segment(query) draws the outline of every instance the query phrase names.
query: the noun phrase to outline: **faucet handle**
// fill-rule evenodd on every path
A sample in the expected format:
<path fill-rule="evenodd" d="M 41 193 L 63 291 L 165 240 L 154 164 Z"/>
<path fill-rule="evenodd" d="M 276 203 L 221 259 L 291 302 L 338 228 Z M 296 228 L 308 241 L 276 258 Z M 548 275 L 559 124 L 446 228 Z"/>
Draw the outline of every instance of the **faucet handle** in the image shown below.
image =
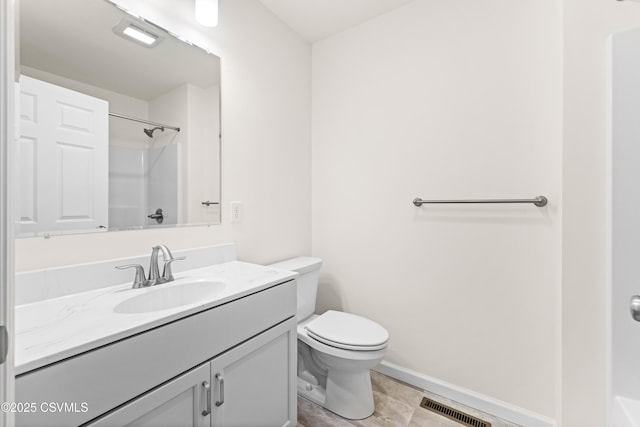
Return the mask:
<path fill-rule="evenodd" d="M 138 264 L 131 264 L 127 265 L 116 266 L 117 269 L 122 269 L 135 268 L 136 270 L 135 276 L 132 288 L 136 289 L 139 288 L 148 286 L 149 284 L 145 277 L 145 272 L 143 266 Z"/>
<path fill-rule="evenodd" d="M 167 281 L 173 281 L 174 279 L 171 268 L 171 263 L 175 261 L 184 260 L 187 258 L 183 256 L 181 257 L 173 258 L 173 257 L 169 259 L 164 261 L 164 267 L 162 277 Z"/>

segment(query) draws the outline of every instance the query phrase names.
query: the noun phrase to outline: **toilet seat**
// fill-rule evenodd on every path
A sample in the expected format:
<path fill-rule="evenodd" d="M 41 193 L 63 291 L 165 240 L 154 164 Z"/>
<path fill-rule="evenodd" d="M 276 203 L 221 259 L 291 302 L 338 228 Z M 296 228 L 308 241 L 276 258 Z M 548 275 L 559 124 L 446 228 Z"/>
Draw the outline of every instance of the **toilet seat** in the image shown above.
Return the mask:
<path fill-rule="evenodd" d="M 367 351 L 371 351 L 380 350 L 386 348 L 389 337 L 389 334 L 386 329 L 369 319 L 353 314 L 330 310 L 315 318 L 304 326 L 309 337 L 315 340 L 330 346 L 346 350 Z"/>

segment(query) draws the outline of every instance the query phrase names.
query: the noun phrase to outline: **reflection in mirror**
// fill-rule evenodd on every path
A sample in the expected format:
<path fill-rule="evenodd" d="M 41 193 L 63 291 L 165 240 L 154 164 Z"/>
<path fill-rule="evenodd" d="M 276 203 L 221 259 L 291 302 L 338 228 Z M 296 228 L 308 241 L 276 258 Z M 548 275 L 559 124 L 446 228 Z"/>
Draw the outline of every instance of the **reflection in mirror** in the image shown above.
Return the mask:
<path fill-rule="evenodd" d="M 20 191 L 18 204 L 21 236 L 27 236 L 220 223 L 220 58 L 175 37 L 152 23 L 127 13 L 106 0 L 20 0 L 20 141 L 18 149 Z"/>

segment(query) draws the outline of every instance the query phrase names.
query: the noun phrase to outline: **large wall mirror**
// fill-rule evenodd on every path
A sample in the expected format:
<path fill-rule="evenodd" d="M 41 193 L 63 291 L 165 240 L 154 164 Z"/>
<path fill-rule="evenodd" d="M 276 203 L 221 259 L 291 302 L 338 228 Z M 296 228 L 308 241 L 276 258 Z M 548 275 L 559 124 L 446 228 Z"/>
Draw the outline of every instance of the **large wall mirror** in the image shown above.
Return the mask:
<path fill-rule="evenodd" d="M 18 99 L 20 141 L 18 145 L 19 179 L 18 212 L 21 236 L 33 236 L 220 223 L 220 61 L 218 57 L 171 34 L 150 22 L 126 12 L 108 0 L 20 0 L 20 93 Z"/>

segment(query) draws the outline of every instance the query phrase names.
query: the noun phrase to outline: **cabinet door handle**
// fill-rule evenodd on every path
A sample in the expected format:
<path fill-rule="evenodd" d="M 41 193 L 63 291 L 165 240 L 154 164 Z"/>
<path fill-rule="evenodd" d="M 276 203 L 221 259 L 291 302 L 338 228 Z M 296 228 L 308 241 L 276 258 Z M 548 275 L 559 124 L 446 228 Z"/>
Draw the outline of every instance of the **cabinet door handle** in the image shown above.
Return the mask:
<path fill-rule="evenodd" d="M 218 402 L 217 400 L 216 402 L 216 406 L 220 406 L 224 404 L 224 379 L 222 375 L 223 374 L 217 373 L 215 376 L 216 380 L 218 380 L 220 389 L 219 398 Z"/>
<path fill-rule="evenodd" d="M 206 398 L 207 404 L 207 408 L 202 413 L 202 415 L 206 417 L 207 416 L 211 413 L 211 388 L 209 382 L 205 381 L 202 384 L 202 385 L 206 391 L 207 396 Z"/>

